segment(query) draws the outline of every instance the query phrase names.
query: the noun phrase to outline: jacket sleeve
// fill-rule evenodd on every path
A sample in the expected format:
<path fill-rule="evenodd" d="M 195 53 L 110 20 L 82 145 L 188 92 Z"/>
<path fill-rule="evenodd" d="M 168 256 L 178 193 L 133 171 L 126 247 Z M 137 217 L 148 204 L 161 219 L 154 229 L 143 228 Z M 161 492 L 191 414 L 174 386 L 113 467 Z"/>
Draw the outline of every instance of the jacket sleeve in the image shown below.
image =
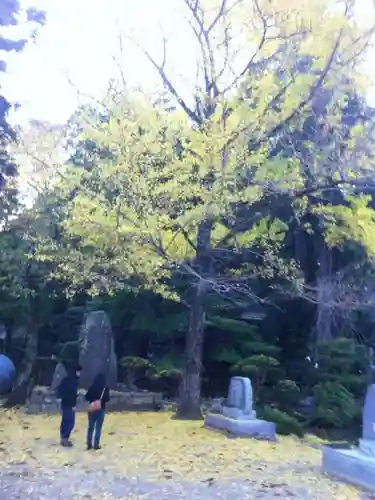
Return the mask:
<path fill-rule="evenodd" d="M 91 394 L 92 392 L 90 387 L 86 393 L 85 398 L 86 401 L 91 402 L 92 402 L 92 394 Z"/>
<path fill-rule="evenodd" d="M 109 402 L 110 398 L 110 392 L 108 386 L 105 391 L 103 396 L 103 400 L 105 403 Z"/>
<path fill-rule="evenodd" d="M 60 383 L 58 387 L 57 388 L 56 392 L 58 400 L 63 398 L 66 391 L 66 384 L 67 378 L 65 377 Z"/>

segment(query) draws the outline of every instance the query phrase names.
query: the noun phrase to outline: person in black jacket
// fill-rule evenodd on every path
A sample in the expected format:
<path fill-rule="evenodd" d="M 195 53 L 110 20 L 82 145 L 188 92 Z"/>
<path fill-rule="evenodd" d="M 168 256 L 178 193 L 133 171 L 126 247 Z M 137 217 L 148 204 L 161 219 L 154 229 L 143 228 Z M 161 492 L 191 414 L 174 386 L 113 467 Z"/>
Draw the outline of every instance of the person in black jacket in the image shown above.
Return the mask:
<path fill-rule="evenodd" d="M 94 449 L 100 449 L 100 443 L 101 433 L 105 415 L 106 404 L 110 398 L 109 390 L 106 384 L 106 379 L 104 373 L 99 373 L 95 378 L 93 383 L 88 390 L 85 397 L 89 403 L 100 400 L 100 408 L 96 411 L 89 411 L 88 416 L 87 446 L 88 450 L 92 449 L 94 444 Z M 93 444 L 93 436 L 95 430 L 94 440 Z"/>
<path fill-rule="evenodd" d="M 75 408 L 77 403 L 78 381 L 80 373 L 80 366 L 70 367 L 67 370 L 67 374 L 60 384 L 57 390 L 58 398 L 61 399 L 61 412 L 62 416 L 60 428 L 60 442 L 62 446 L 71 447 L 73 443 L 70 441 L 70 437 L 75 425 Z"/>

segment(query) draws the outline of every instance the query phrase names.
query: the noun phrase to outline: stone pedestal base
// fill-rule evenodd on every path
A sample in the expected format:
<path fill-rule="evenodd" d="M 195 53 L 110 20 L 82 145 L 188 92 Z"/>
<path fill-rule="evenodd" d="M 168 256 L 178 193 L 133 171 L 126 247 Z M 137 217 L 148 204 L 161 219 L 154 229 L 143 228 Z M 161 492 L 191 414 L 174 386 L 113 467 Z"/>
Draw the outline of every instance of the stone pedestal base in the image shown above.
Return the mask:
<path fill-rule="evenodd" d="M 130 392 L 110 391 L 110 400 L 106 408 L 106 412 L 137 411 L 154 411 L 158 409 L 162 406 L 162 393 L 140 392 Z M 35 386 L 29 398 L 27 412 L 31 414 L 46 413 L 60 413 L 60 403 L 57 399 L 54 391 L 46 387 L 40 386 Z M 88 403 L 85 400 L 85 391 L 79 389 L 76 408 L 77 412 L 86 412 Z"/>
<path fill-rule="evenodd" d="M 223 416 L 231 419 L 240 420 L 252 420 L 256 419 L 256 413 L 253 409 L 250 414 L 244 414 L 240 409 L 231 407 L 223 406 L 222 410 L 222 414 Z"/>
<path fill-rule="evenodd" d="M 256 419 L 240 420 L 232 419 L 220 414 L 208 413 L 205 418 L 205 425 L 208 427 L 227 431 L 235 436 L 261 437 L 268 440 L 275 441 L 276 439 L 276 427 L 274 423 Z"/>
<path fill-rule="evenodd" d="M 369 457 L 375 458 L 375 442 L 374 440 L 366 439 L 360 439 L 359 442 L 359 450 L 366 455 L 371 456 Z"/>
<path fill-rule="evenodd" d="M 323 471 L 338 478 L 353 484 L 370 490 L 375 491 L 375 458 L 374 458 L 363 453 L 357 448 L 353 449 L 345 449 L 335 448 L 327 446 L 323 448 Z"/>

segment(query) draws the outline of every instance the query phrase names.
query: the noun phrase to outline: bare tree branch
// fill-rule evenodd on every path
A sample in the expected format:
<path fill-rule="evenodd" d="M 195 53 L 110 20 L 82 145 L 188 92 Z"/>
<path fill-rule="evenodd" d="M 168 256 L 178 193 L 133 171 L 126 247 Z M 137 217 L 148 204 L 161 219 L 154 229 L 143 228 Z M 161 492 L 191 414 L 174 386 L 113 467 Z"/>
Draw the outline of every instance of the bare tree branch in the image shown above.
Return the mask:
<path fill-rule="evenodd" d="M 333 47 L 332 51 L 328 59 L 325 67 L 316 81 L 311 87 L 307 96 L 301 100 L 297 107 L 283 120 L 279 121 L 279 123 L 263 134 L 261 138 L 251 143 L 251 149 L 254 151 L 258 150 L 261 146 L 264 143 L 272 137 L 274 137 L 299 115 L 303 110 L 312 100 L 322 86 L 325 80 L 328 75 L 338 51 L 342 36 L 343 30 L 341 29 Z M 235 141 L 239 136 L 247 131 L 254 124 L 250 124 L 236 131 L 228 140 L 224 147 L 227 147 Z M 269 109 L 268 106 L 262 116 L 264 117 L 265 112 Z"/>
<path fill-rule="evenodd" d="M 142 51 L 146 57 L 159 74 L 164 85 L 175 99 L 188 116 L 195 124 L 200 125 L 203 123 L 199 115 L 193 110 L 189 107 L 185 101 L 178 92 L 172 82 L 167 75 L 165 70 L 166 60 L 166 40 L 163 36 L 163 56 L 162 63 L 158 64 L 156 61 L 146 49 L 137 45 Z"/>
<path fill-rule="evenodd" d="M 209 27 L 206 29 L 204 25 L 204 15 L 202 10 L 198 11 L 198 2 L 193 3 L 191 0 L 184 0 L 194 19 L 198 26 L 199 32 L 190 22 L 190 24 L 200 46 L 202 54 L 203 60 L 206 84 L 206 92 L 208 96 L 213 92 L 212 98 L 217 98 L 219 93 L 214 54 L 212 44 L 211 46 L 210 32 L 224 14 L 227 0 L 222 0 L 221 6 L 216 17 Z"/>
<path fill-rule="evenodd" d="M 231 83 L 224 91 L 224 94 L 230 90 L 236 87 L 240 81 L 246 74 L 250 69 L 256 58 L 262 49 L 265 43 L 267 38 L 268 26 L 268 20 L 264 15 L 260 7 L 258 0 L 254 0 L 255 9 L 259 16 L 262 26 L 262 34 L 260 40 L 256 49 L 251 57 L 248 62 L 243 69 Z"/>
<path fill-rule="evenodd" d="M 118 38 L 120 53 L 120 57 L 121 61 L 119 62 L 114 55 L 113 59 L 114 61 L 115 62 L 120 74 L 122 84 L 123 88 L 126 88 L 126 80 L 125 75 L 122 64 L 121 65 L 123 58 L 124 53 L 123 44 L 123 40 L 121 34 L 120 35 L 119 33 Z"/>

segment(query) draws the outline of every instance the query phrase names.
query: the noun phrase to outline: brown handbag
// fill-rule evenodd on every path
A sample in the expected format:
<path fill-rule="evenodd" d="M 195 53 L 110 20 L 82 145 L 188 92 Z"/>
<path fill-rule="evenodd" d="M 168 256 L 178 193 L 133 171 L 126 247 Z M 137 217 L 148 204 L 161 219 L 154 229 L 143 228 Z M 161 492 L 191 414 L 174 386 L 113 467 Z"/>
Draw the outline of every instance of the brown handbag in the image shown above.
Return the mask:
<path fill-rule="evenodd" d="M 100 399 L 94 401 L 89 404 L 88 408 L 88 412 L 91 413 L 101 410 L 102 406 L 102 400 L 106 388 L 104 388 L 101 395 Z"/>

